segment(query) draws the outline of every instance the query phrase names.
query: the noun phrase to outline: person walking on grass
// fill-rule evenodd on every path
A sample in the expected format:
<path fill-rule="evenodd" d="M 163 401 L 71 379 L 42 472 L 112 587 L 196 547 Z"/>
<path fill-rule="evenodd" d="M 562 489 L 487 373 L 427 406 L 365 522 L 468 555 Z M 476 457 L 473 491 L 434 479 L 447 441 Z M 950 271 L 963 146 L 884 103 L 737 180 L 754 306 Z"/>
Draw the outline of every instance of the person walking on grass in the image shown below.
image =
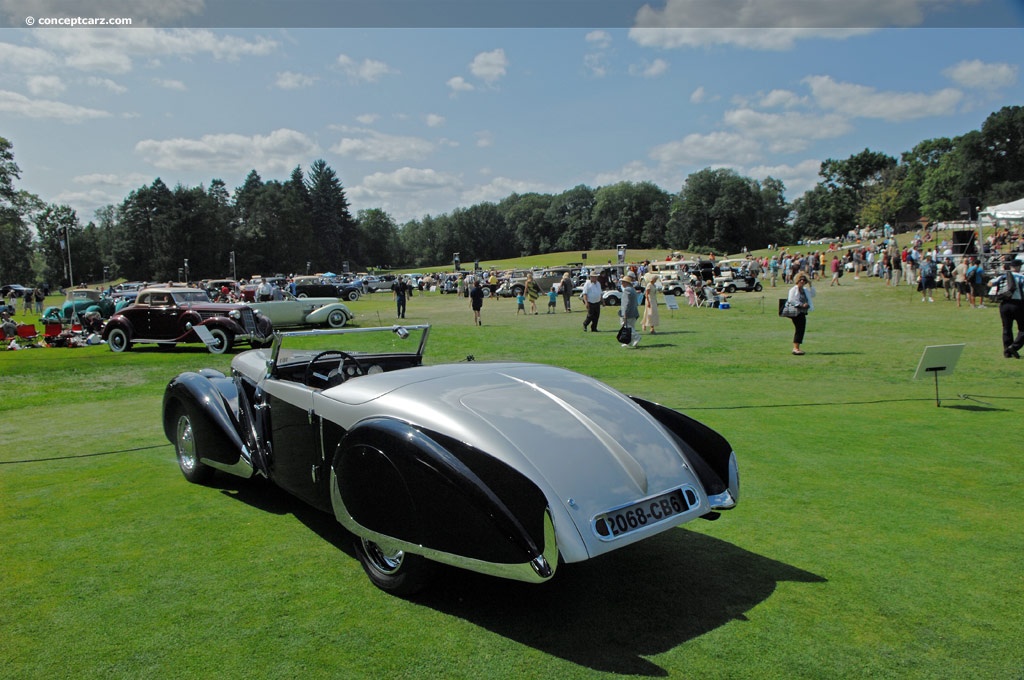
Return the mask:
<path fill-rule="evenodd" d="M 589 325 L 591 332 L 599 332 L 597 327 L 601 311 L 603 289 L 599 281 L 599 274 L 596 270 L 590 269 L 588 280 L 584 285 L 580 296 L 582 301 L 586 304 L 587 314 L 583 324 L 583 329 L 586 333 Z"/>
<path fill-rule="evenodd" d="M 806 353 L 801 349 L 804 339 L 807 315 L 813 308 L 812 300 L 815 293 L 808 276 L 804 272 L 800 272 L 794 278 L 794 286 L 790 289 L 787 299 L 787 304 L 796 308 L 800 313 L 791 318 L 794 326 L 793 348 L 792 355 L 802 356 Z"/>
<path fill-rule="evenodd" d="M 622 302 L 619 314 L 622 318 L 622 325 L 629 330 L 629 341 L 622 343 L 622 347 L 636 347 L 643 336 L 635 330 L 635 324 L 639 317 L 638 295 L 633 282 L 631 274 L 626 274 L 621 279 Z"/>
<path fill-rule="evenodd" d="M 484 297 L 483 292 L 483 288 L 479 279 L 474 282 L 474 284 L 469 293 L 470 305 L 474 315 L 474 321 L 475 325 L 482 326 L 481 315 L 481 311 Z"/>

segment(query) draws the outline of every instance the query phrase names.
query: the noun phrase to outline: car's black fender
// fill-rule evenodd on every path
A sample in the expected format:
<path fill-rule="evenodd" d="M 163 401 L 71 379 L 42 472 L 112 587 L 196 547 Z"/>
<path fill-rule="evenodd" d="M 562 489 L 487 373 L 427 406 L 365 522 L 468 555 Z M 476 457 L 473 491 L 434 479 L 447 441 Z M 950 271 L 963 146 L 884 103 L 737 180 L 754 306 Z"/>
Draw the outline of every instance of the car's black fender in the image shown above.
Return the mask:
<path fill-rule="evenodd" d="M 105 324 L 101 333 L 101 337 L 105 340 L 109 337 L 110 332 L 116 328 L 119 328 L 125 332 L 130 340 L 134 337 L 134 328 L 132 323 L 125 317 L 119 314 L 115 314 Z"/>
<path fill-rule="evenodd" d="M 337 519 L 356 535 L 392 538 L 414 547 L 406 549 L 455 566 L 466 560 L 495 565 L 530 565 L 534 573 L 527 576 L 541 581 L 552 576 L 557 563 L 557 553 L 544 494 L 529 478 L 480 450 L 439 433 L 426 431 L 403 421 L 381 417 L 365 420 L 349 430 L 338 445 L 332 464 L 332 503 Z"/>
<path fill-rule="evenodd" d="M 738 495 L 738 473 L 732 447 L 724 437 L 712 428 L 676 410 L 631 395 L 632 400 L 640 406 L 689 447 L 697 455 L 687 457 L 709 497 L 731 494 L 731 503 L 735 505 Z M 728 506 L 728 501 L 721 508 Z"/>
<path fill-rule="evenodd" d="M 173 443 L 176 436 L 176 420 L 183 411 L 190 416 L 200 462 L 245 478 L 251 477 L 253 472 L 251 465 L 244 456 L 245 444 L 241 436 L 238 415 L 238 393 L 235 381 L 216 370 L 204 369 L 199 372 L 185 372 L 172 379 L 165 389 L 163 401 L 163 425 L 166 437 Z"/>

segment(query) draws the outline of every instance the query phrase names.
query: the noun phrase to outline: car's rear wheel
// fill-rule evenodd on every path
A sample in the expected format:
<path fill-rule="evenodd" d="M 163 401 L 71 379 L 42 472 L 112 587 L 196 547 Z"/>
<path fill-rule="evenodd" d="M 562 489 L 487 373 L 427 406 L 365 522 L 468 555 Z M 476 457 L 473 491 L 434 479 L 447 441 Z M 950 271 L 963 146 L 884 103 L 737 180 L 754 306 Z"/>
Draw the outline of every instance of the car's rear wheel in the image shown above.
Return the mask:
<path fill-rule="evenodd" d="M 351 290 L 345 295 L 345 299 L 351 302 L 358 300 L 360 296 L 359 292 L 355 290 Z"/>
<path fill-rule="evenodd" d="M 197 434 L 191 415 L 185 407 L 181 406 L 177 411 L 175 425 L 175 448 L 177 460 L 183 476 L 191 483 L 204 484 L 210 480 L 214 473 L 214 469 L 202 463 L 199 459 L 199 448 Z"/>
<path fill-rule="evenodd" d="M 411 595 L 421 590 L 429 579 L 431 563 L 423 557 L 407 553 L 399 549 L 386 548 L 368 539 L 356 537 L 355 542 L 355 552 L 369 579 L 375 586 L 394 595 L 403 596 Z"/>
<path fill-rule="evenodd" d="M 725 289 L 727 293 L 731 294 L 736 292 L 737 288 L 734 284 L 728 284 Z"/>
<path fill-rule="evenodd" d="M 328 325 L 333 328 L 340 328 L 345 326 L 347 322 L 347 316 L 342 310 L 333 310 L 328 316 L 327 321 Z"/>
<path fill-rule="evenodd" d="M 309 297 L 306 295 L 308 294 L 304 292 L 303 293 L 299 293 L 296 297 L 301 299 L 304 298 Z"/>
<path fill-rule="evenodd" d="M 762 284 L 759 282 L 754 284 L 754 289 L 753 287 L 754 292 L 760 292 L 764 289 L 763 288 Z"/>
<path fill-rule="evenodd" d="M 131 349 L 131 342 L 126 331 L 121 328 L 114 328 L 108 335 L 107 342 L 111 351 L 120 353 Z"/>

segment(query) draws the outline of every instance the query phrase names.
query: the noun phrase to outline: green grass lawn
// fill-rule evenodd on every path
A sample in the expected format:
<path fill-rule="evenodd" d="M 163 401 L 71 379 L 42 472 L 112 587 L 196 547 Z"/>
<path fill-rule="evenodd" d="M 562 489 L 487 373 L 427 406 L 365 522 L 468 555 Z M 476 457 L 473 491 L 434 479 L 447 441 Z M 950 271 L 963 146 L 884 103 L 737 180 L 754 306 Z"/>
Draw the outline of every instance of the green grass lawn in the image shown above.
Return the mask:
<path fill-rule="evenodd" d="M 167 353 L 143 347 L 118 356 L 101 347 L 0 352 L 0 603 L 0 678 L 584 678 L 622 675 L 691 678 L 1024 678 L 1024 540 L 1024 466 L 1020 447 L 1024 362 L 1002 358 L 997 309 L 959 309 L 940 298 L 930 305 L 908 288 L 891 289 L 874 280 L 844 278 L 842 288 L 820 286 L 801 358 L 790 355 L 791 323 L 775 314 L 786 288 L 734 295 L 731 310 L 661 309 L 662 325 L 635 350 L 620 348 L 612 332 L 583 333 L 581 311 L 517 317 L 513 300 L 485 301 L 482 327 L 473 326 L 468 300 L 421 293 L 409 299 L 407 322 L 434 324 L 427 362 L 527 360 L 565 366 L 695 416 L 725 434 L 738 452 L 742 477 L 741 504 L 716 522 L 698 522 L 591 562 L 564 566 L 552 583 L 534 587 L 446 569 L 434 588 L 409 601 L 389 596 L 370 585 L 336 523 L 264 483 L 219 477 L 213 487 L 190 486 L 181 476 L 159 424 L 163 386 L 178 372 L 206 367 L 227 368 L 231 357 L 212 356 L 197 346 Z M 936 407 L 934 382 L 912 378 L 926 345 L 967 344 L 954 374 L 940 378 L 941 407 Z M 394 323 L 391 295 L 377 293 L 351 304 L 360 326 Z M 604 310 L 601 329 L 616 329 L 615 309 Z"/>

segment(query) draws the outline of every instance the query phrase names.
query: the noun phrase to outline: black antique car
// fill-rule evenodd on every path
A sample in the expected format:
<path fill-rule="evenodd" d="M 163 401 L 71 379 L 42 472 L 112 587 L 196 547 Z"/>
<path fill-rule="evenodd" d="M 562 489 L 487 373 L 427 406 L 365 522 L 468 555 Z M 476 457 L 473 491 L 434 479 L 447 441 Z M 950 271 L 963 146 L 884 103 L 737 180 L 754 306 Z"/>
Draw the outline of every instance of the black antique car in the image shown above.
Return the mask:
<path fill-rule="evenodd" d="M 346 300 L 351 302 L 359 299 L 363 293 L 363 289 L 361 285 L 350 283 L 345 283 L 329 279 L 298 279 L 295 286 L 295 295 L 300 298 L 313 297 L 329 297 Z"/>
<path fill-rule="evenodd" d="M 243 341 L 254 347 L 260 347 L 272 341 L 272 323 L 247 306 L 238 304 L 211 303 L 205 291 L 195 288 L 164 287 L 147 289 L 140 292 L 134 303 L 114 314 L 102 331 L 102 336 L 113 352 L 128 351 L 134 343 L 155 343 L 165 348 L 180 343 L 204 342 L 211 352 L 219 354 L 229 351 L 236 342 Z"/>

